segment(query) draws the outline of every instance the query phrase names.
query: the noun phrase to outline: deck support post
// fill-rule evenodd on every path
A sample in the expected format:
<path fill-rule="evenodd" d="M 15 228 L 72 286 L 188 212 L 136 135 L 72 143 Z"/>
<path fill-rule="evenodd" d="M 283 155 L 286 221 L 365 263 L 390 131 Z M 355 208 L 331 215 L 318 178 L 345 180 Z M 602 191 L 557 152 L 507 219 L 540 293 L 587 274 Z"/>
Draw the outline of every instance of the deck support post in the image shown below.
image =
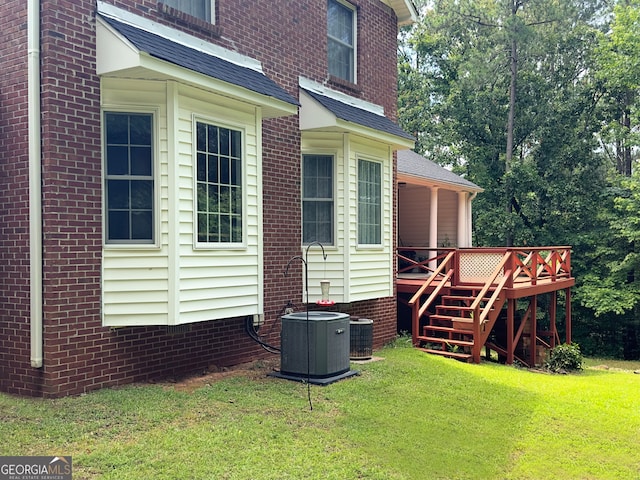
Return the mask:
<path fill-rule="evenodd" d="M 554 290 L 551 294 L 551 300 L 549 308 L 550 325 L 551 335 L 550 345 L 552 349 L 556 347 L 556 339 L 559 339 L 557 331 L 556 317 L 557 315 L 557 292 Z"/>
<path fill-rule="evenodd" d="M 507 355 L 506 362 L 508 365 L 512 365 L 514 361 L 515 344 L 514 343 L 514 323 L 515 307 L 516 299 L 508 299 L 507 310 L 507 330 L 506 334 L 507 340 Z"/>
<path fill-rule="evenodd" d="M 530 339 L 531 350 L 530 357 L 530 367 L 535 367 L 537 358 L 537 295 L 533 295 L 531 298 L 530 311 L 530 326 L 531 324 Z"/>
<path fill-rule="evenodd" d="M 566 332 L 566 343 L 569 344 L 572 342 L 571 319 L 571 288 L 565 289 L 566 297 L 566 314 L 565 318 Z"/>

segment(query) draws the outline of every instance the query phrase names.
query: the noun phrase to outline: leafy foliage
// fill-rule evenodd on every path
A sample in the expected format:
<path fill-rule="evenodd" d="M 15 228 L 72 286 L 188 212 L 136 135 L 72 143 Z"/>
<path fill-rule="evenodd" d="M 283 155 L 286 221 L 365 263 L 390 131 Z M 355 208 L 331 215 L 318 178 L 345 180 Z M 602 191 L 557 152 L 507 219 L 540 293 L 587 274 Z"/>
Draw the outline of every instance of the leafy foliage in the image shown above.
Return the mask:
<path fill-rule="evenodd" d="M 486 190 L 474 200 L 474 244 L 483 246 L 518 245 L 573 245 L 572 272 L 576 278 L 574 335 L 590 354 L 614 354 L 629 359 L 640 358 L 640 277 L 640 254 L 635 246 L 640 238 L 640 178 L 633 174 L 640 145 L 640 1 L 564 0 L 436 0 L 422 3 L 423 15 L 418 24 L 402 32 L 399 54 L 399 114 L 402 127 L 418 136 L 416 151 L 437 163 L 448 166 Z M 508 162 L 510 92 L 515 93 L 512 159 Z M 510 82 L 515 64 L 515 92 Z"/>
<path fill-rule="evenodd" d="M 557 346 L 552 349 L 549 359 L 545 363 L 545 367 L 546 369 L 555 373 L 564 373 L 573 371 L 582 370 L 584 360 L 579 345 L 575 343 L 567 344 L 566 343 Z"/>

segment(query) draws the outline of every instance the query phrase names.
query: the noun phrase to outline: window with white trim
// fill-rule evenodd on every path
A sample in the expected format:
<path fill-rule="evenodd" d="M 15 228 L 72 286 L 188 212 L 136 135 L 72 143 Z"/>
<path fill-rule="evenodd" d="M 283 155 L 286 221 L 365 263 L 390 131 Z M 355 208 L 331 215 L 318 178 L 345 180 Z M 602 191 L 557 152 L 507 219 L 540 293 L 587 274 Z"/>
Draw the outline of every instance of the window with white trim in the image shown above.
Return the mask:
<path fill-rule="evenodd" d="M 196 188 L 197 242 L 212 244 L 238 244 L 243 242 L 243 188 L 242 135 L 241 131 L 197 121 L 196 126 L 196 141 L 197 171 Z"/>
<path fill-rule="evenodd" d="M 215 0 L 160 0 L 166 5 L 176 9 L 194 17 L 204 20 L 211 23 L 215 23 Z"/>
<path fill-rule="evenodd" d="M 360 159 L 358 161 L 358 243 L 361 245 L 379 245 L 383 242 L 381 238 L 382 232 L 381 224 L 382 208 L 382 167 L 381 163 Z"/>
<path fill-rule="evenodd" d="M 105 164 L 105 202 L 106 208 L 105 237 L 107 243 L 149 244 L 154 242 L 154 186 L 153 151 L 153 115 L 149 113 L 104 112 Z"/>
<path fill-rule="evenodd" d="M 354 8 L 347 4 L 337 0 L 328 0 L 327 22 L 328 38 L 328 64 L 329 74 L 350 82 L 355 83 L 356 79 L 355 71 L 356 29 L 356 13 Z"/>
<path fill-rule="evenodd" d="M 303 177 L 302 188 L 302 229 L 303 243 L 308 244 L 317 241 L 327 245 L 333 245 L 334 227 L 334 190 L 333 169 L 334 157 L 330 155 L 320 155 L 304 154 L 303 158 L 302 173 Z"/>

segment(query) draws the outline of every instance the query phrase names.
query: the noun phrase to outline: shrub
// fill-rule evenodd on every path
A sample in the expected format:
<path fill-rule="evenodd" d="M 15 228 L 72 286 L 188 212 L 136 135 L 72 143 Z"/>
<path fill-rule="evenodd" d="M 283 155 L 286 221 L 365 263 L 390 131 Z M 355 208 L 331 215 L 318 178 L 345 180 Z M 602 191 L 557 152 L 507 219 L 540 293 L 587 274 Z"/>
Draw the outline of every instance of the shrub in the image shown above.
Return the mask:
<path fill-rule="evenodd" d="M 552 348 L 549 358 L 545 363 L 545 368 L 550 371 L 556 373 L 564 373 L 572 371 L 582 370 L 583 364 L 583 357 L 579 345 L 575 343 L 567 344 L 567 343 L 556 346 L 553 350 Z"/>

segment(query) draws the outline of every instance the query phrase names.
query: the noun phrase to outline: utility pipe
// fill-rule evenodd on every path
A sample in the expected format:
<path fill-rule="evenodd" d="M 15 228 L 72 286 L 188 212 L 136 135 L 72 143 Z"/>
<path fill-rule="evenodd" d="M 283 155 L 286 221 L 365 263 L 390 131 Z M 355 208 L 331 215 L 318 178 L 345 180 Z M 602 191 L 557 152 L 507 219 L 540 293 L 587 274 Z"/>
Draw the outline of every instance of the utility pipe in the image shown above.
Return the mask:
<path fill-rule="evenodd" d="M 28 118 L 29 172 L 29 237 L 30 253 L 29 257 L 30 279 L 30 358 L 32 368 L 41 368 L 43 364 L 43 341 L 42 248 L 41 153 L 40 62 L 40 0 L 28 0 L 27 11 L 28 69 Z"/>

